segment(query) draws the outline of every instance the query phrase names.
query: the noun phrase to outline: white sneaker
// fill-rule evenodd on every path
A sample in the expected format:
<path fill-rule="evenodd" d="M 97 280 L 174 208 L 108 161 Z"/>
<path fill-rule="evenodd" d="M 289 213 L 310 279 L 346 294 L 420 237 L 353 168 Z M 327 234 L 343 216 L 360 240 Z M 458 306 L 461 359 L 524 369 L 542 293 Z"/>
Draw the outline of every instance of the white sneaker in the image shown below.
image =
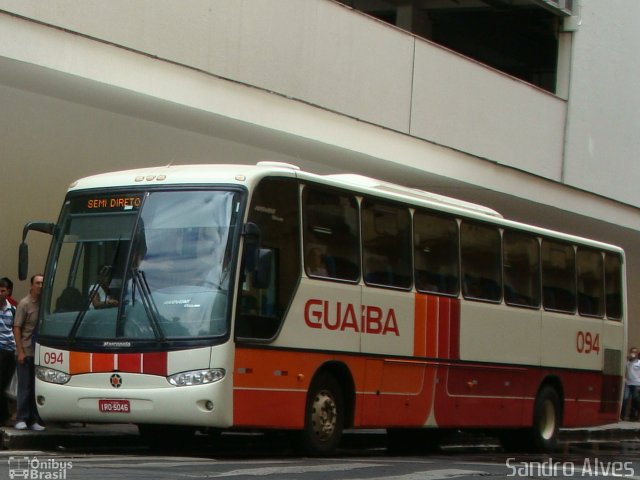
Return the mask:
<path fill-rule="evenodd" d="M 27 425 L 24 421 L 20 421 L 15 424 L 14 428 L 18 430 L 25 430 L 27 429 Z"/>
<path fill-rule="evenodd" d="M 46 428 L 38 423 L 35 423 L 30 426 L 31 430 L 36 431 L 42 431 L 46 430 Z"/>

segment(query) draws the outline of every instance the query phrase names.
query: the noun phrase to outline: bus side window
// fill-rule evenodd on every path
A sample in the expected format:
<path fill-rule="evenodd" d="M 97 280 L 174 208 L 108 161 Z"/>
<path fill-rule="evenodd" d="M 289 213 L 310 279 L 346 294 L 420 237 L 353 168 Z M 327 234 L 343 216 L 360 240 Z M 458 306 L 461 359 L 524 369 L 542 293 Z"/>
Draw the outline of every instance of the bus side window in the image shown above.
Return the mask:
<path fill-rule="evenodd" d="M 581 315 L 602 317 L 604 313 L 604 296 L 603 257 L 601 252 L 586 248 L 578 247 L 576 259 L 578 286 L 578 310 Z"/>
<path fill-rule="evenodd" d="M 414 215 L 414 274 L 417 291 L 457 296 L 459 292 L 459 284 L 458 225 L 455 219 L 417 211 Z"/>
<path fill-rule="evenodd" d="M 542 264 L 543 304 L 546 310 L 574 313 L 576 309 L 576 287 L 575 264 L 575 254 L 573 246 L 568 244 L 543 239 L 541 252 Z"/>
<path fill-rule="evenodd" d="M 505 302 L 510 305 L 530 307 L 540 307 L 540 264 L 539 260 L 540 248 L 538 238 L 521 232 L 506 230 L 503 235 L 504 294 Z"/>
<path fill-rule="evenodd" d="M 253 275 L 245 273 L 241 279 L 241 287 L 238 300 L 238 319 L 236 329 L 236 337 L 263 339 L 272 339 L 277 335 L 285 313 L 293 297 L 300 273 L 299 218 L 299 188 L 295 181 L 273 177 L 262 180 L 253 193 L 249 209 L 248 221 L 257 225 L 260 231 L 260 248 L 270 254 L 266 257 L 271 261 L 267 286 L 257 282 Z"/>
<path fill-rule="evenodd" d="M 364 198 L 362 204 L 362 227 L 363 267 L 364 279 L 367 284 L 407 289 L 411 287 L 412 281 L 411 254 L 411 224 L 409 209 Z"/>
<path fill-rule="evenodd" d="M 464 298 L 497 302 L 502 299 L 502 268 L 500 231 L 495 227 L 473 223 L 463 222 L 460 229 L 463 290 Z"/>
<path fill-rule="evenodd" d="M 322 278 L 350 281 L 357 281 L 359 277 L 359 259 L 358 212 L 357 202 L 355 198 L 337 191 L 321 189 L 311 186 L 305 186 L 303 193 L 303 217 L 305 272 L 309 277 Z"/>
<path fill-rule="evenodd" d="M 622 302 L 622 260 L 619 254 L 605 253 L 605 301 L 607 318 L 613 320 L 621 320 L 623 311 Z"/>

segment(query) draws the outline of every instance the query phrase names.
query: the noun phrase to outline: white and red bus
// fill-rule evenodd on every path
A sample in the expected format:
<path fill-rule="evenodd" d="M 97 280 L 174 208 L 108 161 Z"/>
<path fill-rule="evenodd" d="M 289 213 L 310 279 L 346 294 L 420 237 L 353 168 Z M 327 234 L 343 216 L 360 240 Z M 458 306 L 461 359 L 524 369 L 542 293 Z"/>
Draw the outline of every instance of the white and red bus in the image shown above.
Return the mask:
<path fill-rule="evenodd" d="M 273 429 L 297 431 L 307 452 L 321 454 L 335 450 L 344 428 L 387 428 L 393 442 L 449 428 L 499 429 L 508 437 L 528 440 L 542 450 L 556 447 L 559 428 L 616 422 L 620 407 L 626 333 L 624 252 L 618 247 L 510 221 L 488 208 L 355 175 L 315 175 L 286 164 L 262 162 L 254 166 L 224 165 L 171 166 L 104 174 L 81 179 L 70 186 L 57 224 L 30 223 L 24 229 L 53 233 L 45 277 L 36 357 L 38 410 L 45 421 L 130 422 L 155 435 L 174 427 L 225 429 Z"/>

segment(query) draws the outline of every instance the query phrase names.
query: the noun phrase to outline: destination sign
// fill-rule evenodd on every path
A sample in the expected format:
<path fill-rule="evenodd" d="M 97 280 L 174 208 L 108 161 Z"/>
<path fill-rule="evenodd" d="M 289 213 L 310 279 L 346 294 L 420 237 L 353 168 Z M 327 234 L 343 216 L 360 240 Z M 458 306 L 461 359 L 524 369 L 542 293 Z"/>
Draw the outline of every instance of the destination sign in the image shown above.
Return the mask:
<path fill-rule="evenodd" d="M 75 213 L 99 213 L 120 211 L 121 212 L 138 210 L 141 207 L 143 199 L 143 194 L 135 194 L 127 193 L 127 194 L 95 195 L 88 195 L 72 199 L 72 211 Z"/>
<path fill-rule="evenodd" d="M 142 199 L 141 197 L 110 197 L 108 198 L 91 198 L 87 200 L 87 209 L 132 209 L 140 207 Z"/>

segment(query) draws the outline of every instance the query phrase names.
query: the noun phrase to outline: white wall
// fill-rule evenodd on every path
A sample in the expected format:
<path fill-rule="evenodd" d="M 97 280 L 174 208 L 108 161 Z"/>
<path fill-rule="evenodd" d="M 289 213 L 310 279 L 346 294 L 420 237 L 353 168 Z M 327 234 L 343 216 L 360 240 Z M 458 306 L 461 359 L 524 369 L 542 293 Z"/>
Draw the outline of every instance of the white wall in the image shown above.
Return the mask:
<path fill-rule="evenodd" d="M 580 24 L 574 36 L 572 66 L 569 97 L 569 121 L 567 127 L 567 143 L 564 180 L 567 184 L 619 200 L 635 206 L 640 206 L 640 163 L 637 159 L 640 148 L 640 89 L 637 84 L 640 77 L 640 29 L 637 22 L 640 17 L 640 3 L 636 0 L 614 0 L 604 1 L 582 0 L 580 4 Z"/>
<path fill-rule="evenodd" d="M 433 44 L 328 0 L 190 0 L 186 2 L 171 0 L 113 0 L 109 2 L 98 0 L 0 0 L 0 7 L 40 21 L 219 76 L 274 92 L 377 125 L 453 148 L 472 155 L 558 181 L 561 173 L 565 112 L 565 102 L 538 89 L 454 54 Z"/>
<path fill-rule="evenodd" d="M 324 0 L 183 0 L 110 0 L 53 0 L 45 3 L 35 0 L 1 0 L 0 8 L 138 51 L 243 83 L 276 92 L 394 129 L 406 131 L 408 127 L 411 90 L 413 38 L 381 23 L 368 21 L 338 4 Z"/>
<path fill-rule="evenodd" d="M 416 48 L 412 110 L 411 134 L 467 153 L 485 159 L 532 173 L 536 175 L 557 181 L 561 180 L 561 161 L 563 152 L 566 103 L 561 99 L 532 86 L 426 42 L 417 42 Z"/>

